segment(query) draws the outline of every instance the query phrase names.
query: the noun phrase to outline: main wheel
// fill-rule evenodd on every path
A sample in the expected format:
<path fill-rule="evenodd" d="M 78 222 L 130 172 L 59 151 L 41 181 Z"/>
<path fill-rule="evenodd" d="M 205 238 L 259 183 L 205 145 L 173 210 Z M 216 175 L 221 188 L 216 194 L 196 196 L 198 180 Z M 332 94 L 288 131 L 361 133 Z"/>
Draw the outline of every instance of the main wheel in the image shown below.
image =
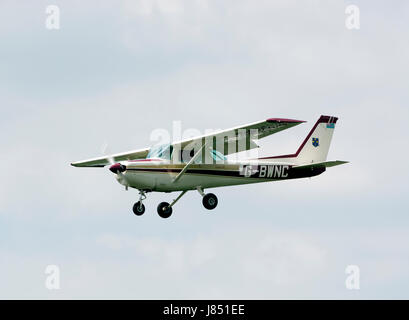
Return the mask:
<path fill-rule="evenodd" d="M 136 202 L 133 206 L 133 210 L 134 214 L 138 216 L 142 215 L 145 211 L 145 207 L 143 203 L 140 201 Z"/>
<path fill-rule="evenodd" d="M 218 200 L 216 196 L 212 193 L 209 193 L 204 196 L 203 197 L 202 201 L 203 205 L 206 209 L 211 210 L 215 208 L 216 208 L 217 204 L 218 204 Z"/>
<path fill-rule="evenodd" d="M 172 212 L 172 207 L 169 207 L 169 203 L 165 202 L 162 202 L 158 205 L 157 210 L 157 211 L 160 217 L 165 218 L 169 218 L 171 216 Z"/>

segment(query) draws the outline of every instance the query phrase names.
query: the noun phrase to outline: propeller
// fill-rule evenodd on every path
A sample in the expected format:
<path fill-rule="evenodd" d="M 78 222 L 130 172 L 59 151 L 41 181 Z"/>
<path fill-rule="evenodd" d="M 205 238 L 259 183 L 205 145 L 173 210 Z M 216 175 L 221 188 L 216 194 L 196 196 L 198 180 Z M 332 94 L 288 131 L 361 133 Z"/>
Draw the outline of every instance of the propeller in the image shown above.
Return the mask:
<path fill-rule="evenodd" d="M 125 185 L 125 186 L 127 190 L 129 185 L 123 172 L 126 171 L 126 166 L 120 163 L 116 162 L 112 155 L 107 155 L 107 159 L 110 165 L 109 170 L 114 173 L 117 174 L 119 182 Z M 106 154 L 106 150 L 108 146 L 106 142 L 102 148 L 103 153 Z"/>

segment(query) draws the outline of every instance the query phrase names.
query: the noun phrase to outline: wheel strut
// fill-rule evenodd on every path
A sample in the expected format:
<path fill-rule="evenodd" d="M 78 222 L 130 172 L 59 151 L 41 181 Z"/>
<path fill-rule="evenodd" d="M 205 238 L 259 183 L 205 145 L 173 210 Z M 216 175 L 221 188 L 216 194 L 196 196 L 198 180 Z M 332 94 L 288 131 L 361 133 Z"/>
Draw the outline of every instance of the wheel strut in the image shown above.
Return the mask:
<path fill-rule="evenodd" d="M 172 201 L 171 204 L 170 204 L 166 202 L 161 202 L 158 206 L 157 210 L 160 217 L 164 218 L 168 218 L 171 216 L 173 209 L 172 211 L 172 206 L 176 204 L 176 202 L 188 191 L 186 190 L 184 191 L 182 191 L 177 198 Z"/>
<path fill-rule="evenodd" d="M 172 201 L 172 203 L 167 207 L 172 207 L 187 191 L 187 190 L 183 191 L 182 192 L 177 198 Z"/>
<path fill-rule="evenodd" d="M 146 198 L 145 192 L 143 190 L 139 190 L 140 198 L 139 196 L 139 201 L 134 204 L 133 209 L 134 214 L 138 216 L 142 215 L 145 211 L 145 207 L 143 203 L 143 200 L 147 199 Z"/>
<path fill-rule="evenodd" d="M 140 198 L 139 196 L 139 200 L 142 204 L 142 201 L 146 199 L 146 196 L 145 191 L 141 190 L 139 190 Z"/>
<path fill-rule="evenodd" d="M 206 196 L 205 195 L 205 194 L 201 186 L 197 186 L 196 188 L 202 197 Z"/>

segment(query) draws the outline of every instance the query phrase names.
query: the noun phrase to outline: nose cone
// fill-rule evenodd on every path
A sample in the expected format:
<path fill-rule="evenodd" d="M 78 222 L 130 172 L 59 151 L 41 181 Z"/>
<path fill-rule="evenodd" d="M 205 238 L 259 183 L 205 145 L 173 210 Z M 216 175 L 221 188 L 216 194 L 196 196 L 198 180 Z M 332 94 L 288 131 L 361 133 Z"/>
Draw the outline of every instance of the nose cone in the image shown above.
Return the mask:
<path fill-rule="evenodd" d="M 109 168 L 110 171 L 114 173 L 123 172 L 126 170 L 126 167 L 123 165 L 119 163 L 114 163 L 116 164 L 111 165 Z"/>

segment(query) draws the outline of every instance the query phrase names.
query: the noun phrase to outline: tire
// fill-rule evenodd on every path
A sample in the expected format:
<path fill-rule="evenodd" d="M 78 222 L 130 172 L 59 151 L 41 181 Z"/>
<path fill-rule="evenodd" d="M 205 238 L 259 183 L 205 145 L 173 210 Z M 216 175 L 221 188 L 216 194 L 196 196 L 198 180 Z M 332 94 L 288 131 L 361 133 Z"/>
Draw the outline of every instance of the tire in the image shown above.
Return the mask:
<path fill-rule="evenodd" d="M 216 196 L 212 193 L 209 193 L 204 196 L 203 197 L 202 201 L 203 205 L 206 209 L 211 210 L 215 208 L 216 208 L 217 204 L 218 204 L 218 200 Z"/>
<path fill-rule="evenodd" d="M 145 213 L 145 208 L 144 204 L 139 201 L 137 202 L 133 205 L 133 213 L 138 216 L 140 216 Z"/>
<path fill-rule="evenodd" d="M 165 202 L 162 202 L 158 205 L 157 210 L 157 211 L 160 217 L 163 218 L 169 218 L 171 216 L 172 212 L 172 207 L 169 207 L 169 203 Z"/>

